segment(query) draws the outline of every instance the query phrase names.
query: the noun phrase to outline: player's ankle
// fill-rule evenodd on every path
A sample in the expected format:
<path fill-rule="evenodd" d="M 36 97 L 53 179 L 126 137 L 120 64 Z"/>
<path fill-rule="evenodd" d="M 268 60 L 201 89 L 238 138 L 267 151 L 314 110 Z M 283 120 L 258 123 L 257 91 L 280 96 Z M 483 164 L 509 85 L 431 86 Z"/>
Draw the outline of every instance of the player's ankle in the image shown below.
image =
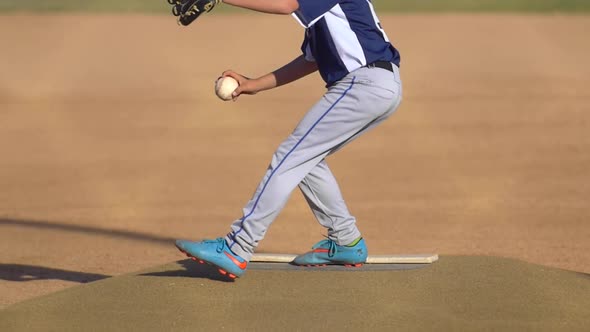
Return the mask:
<path fill-rule="evenodd" d="M 362 239 L 362 237 L 358 237 L 349 244 L 345 245 L 347 247 L 353 247 L 357 245 Z"/>

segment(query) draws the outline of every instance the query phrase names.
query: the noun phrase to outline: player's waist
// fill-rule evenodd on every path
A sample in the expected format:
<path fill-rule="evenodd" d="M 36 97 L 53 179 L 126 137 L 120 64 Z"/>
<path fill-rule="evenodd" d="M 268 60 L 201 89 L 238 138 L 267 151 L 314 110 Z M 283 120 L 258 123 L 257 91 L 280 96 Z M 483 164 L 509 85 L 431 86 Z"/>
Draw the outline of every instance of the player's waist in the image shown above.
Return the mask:
<path fill-rule="evenodd" d="M 358 70 L 351 74 L 356 76 L 359 75 L 367 75 L 359 72 L 364 68 L 369 68 L 367 69 L 378 68 L 385 70 L 383 71 L 379 70 L 380 74 L 375 73 L 371 74 L 373 78 L 377 76 L 384 78 L 390 79 L 393 77 L 394 81 L 401 84 L 401 81 L 399 68 L 394 62 L 383 61 L 379 60 L 381 61 L 376 61 L 360 68 Z"/>
<path fill-rule="evenodd" d="M 398 66 L 395 63 L 387 61 L 379 60 L 370 63 L 366 65 L 359 65 L 355 69 L 339 68 L 340 70 L 329 71 L 320 69 L 322 76 L 327 83 L 326 87 L 329 88 L 348 75 L 355 72 L 360 69 L 367 68 L 380 68 L 395 74 L 398 70 Z"/>
<path fill-rule="evenodd" d="M 368 64 L 365 66 L 363 67 L 372 68 L 379 68 L 387 70 L 391 72 L 394 72 L 394 64 L 390 62 L 386 61 L 375 61 L 375 62 Z"/>

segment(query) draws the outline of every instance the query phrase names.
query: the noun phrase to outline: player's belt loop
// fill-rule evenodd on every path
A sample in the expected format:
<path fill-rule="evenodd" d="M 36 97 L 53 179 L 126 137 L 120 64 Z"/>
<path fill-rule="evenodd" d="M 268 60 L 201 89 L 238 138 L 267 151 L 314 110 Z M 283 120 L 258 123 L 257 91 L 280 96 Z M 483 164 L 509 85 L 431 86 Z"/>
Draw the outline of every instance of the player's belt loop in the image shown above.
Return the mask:
<path fill-rule="evenodd" d="M 368 68 L 379 68 L 387 70 L 391 72 L 394 72 L 392 63 L 391 62 L 383 61 L 377 61 L 365 66 Z"/>

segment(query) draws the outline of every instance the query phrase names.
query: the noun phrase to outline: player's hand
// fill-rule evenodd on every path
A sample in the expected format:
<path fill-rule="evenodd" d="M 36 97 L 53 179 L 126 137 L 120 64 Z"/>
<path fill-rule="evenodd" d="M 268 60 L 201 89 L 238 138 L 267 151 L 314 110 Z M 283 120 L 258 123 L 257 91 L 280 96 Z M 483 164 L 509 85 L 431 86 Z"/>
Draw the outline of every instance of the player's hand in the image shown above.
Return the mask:
<path fill-rule="evenodd" d="M 256 80 L 246 77 L 231 70 L 226 70 L 222 75 L 222 77 L 231 77 L 235 79 L 239 84 L 239 85 L 233 93 L 232 96 L 234 101 L 236 101 L 240 95 L 245 94 L 250 95 L 254 95 L 261 90 L 257 87 Z"/>
<path fill-rule="evenodd" d="M 200 15 L 204 13 L 209 12 L 215 7 L 215 5 L 221 2 L 221 0 L 167 0 L 170 5 L 172 5 L 172 11 L 173 15 L 178 17 L 178 23 L 183 26 L 187 26 L 197 19 Z"/>

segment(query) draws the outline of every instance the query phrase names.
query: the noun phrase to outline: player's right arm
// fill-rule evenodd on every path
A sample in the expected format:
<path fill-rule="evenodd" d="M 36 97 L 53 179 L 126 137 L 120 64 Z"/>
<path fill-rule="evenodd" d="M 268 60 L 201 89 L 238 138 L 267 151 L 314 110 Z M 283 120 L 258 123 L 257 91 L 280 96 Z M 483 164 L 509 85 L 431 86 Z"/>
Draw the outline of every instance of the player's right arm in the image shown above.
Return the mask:
<path fill-rule="evenodd" d="M 239 84 L 238 88 L 234 91 L 233 95 L 234 101 L 242 94 L 248 94 L 252 95 L 262 91 L 269 90 L 290 83 L 317 71 L 317 64 L 306 60 L 304 55 L 301 55 L 286 65 L 273 72 L 255 79 L 250 79 L 231 70 L 226 71 L 222 75 L 223 77 L 230 76 L 237 80 Z"/>

